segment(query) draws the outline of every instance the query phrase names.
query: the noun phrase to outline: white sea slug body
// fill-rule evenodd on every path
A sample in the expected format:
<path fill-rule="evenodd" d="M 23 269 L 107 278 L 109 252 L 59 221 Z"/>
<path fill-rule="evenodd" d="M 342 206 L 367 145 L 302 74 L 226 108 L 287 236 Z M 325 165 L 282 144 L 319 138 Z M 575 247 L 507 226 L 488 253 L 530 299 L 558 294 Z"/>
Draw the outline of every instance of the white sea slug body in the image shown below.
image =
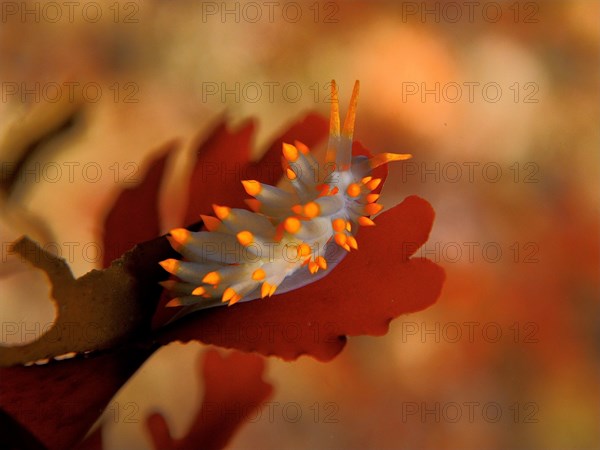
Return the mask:
<path fill-rule="evenodd" d="M 254 198 L 247 201 L 253 211 L 213 205 L 216 217 L 202 216 L 207 231 L 193 232 L 180 228 L 171 231 L 169 239 L 173 248 L 183 256 L 184 260 L 168 259 L 160 263 L 165 270 L 177 277 L 180 281 L 171 280 L 162 284 L 176 296 L 167 306 L 194 305 L 205 307 L 251 300 L 289 291 L 315 281 L 328 273 L 349 251 L 359 249 L 355 236 L 360 226 L 371 226 L 375 223 L 368 217 L 379 212 L 383 208 L 377 201 L 379 194 L 372 193 L 382 181 L 370 175 L 374 168 L 389 161 L 409 159 L 412 155 L 385 153 L 379 154 L 369 159 L 363 156 L 352 157 L 352 142 L 359 87 L 358 80 L 354 87 L 349 108 L 341 130 L 336 84 L 332 81 L 332 96 L 329 138 L 325 162 L 317 161 L 306 146 L 299 142 L 283 145 L 283 164 L 285 173 L 293 188 L 288 191 L 252 180 L 242 182 L 247 193 Z"/>

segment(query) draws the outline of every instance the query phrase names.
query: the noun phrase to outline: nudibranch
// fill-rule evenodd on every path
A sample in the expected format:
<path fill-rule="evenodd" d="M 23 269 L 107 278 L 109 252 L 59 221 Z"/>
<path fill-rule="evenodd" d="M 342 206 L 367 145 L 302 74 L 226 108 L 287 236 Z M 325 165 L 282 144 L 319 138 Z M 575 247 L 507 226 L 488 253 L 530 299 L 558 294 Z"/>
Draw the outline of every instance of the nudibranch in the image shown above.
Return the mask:
<path fill-rule="evenodd" d="M 377 201 L 380 194 L 373 193 L 382 180 L 372 176 L 373 169 L 388 162 L 409 159 L 411 154 L 382 153 L 370 158 L 363 156 L 351 156 L 359 87 L 359 81 L 355 83 L 349 107 L 342 127 L 340 127 L 339 106 L 336 83 L 332 80 L 331 99 L 330 133 L 324 161 L 319 161 L 304 144 L 297 141 L 293 144 L 284 143 L 282 162 L 285 176 L 293 188 L 288 190 L 251 180 L 242 181 L 245 190 L 252 198 L 246 201 L 252 211 L 213 204 L 215 216 L 202 216 L 206 231 L 192 232 L 182 228 L 172 229 L 168 238 L 173 247 L 184 259 L 168 259 L 159 263 L 165 270 L 179 279 L 161 283 L 175 296 L 166 306 L 196 305 L 196 309 L 251 300 L 289 291 L 318 280 L 339 263 L 347 252 L 358 249 L 356 235 L 360 226 L 374 226 L 374 221 L 370 218 L 383 208 Z"/>

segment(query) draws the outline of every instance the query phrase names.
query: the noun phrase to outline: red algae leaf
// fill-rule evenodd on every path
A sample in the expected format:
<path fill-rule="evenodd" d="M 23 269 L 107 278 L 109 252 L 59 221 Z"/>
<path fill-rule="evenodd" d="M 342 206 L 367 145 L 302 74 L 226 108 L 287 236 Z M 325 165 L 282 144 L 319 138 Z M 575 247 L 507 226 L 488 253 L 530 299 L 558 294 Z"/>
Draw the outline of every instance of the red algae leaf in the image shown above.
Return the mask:
<path fill-rule="evenodd" d="M 163 150 L 159 151 L 160 156 L 152 161 L 144 178 L 139 185 L 122 191 L 107 215 L 104 222 L 103 247 L 103 267 L 108 267 L 112 261 L 118 258 L 124 253 L 138 243 L 152 239 L 160 234 L 160 226 L 158 204 L 159 191 L 167 159 L 179 144 L 176 140 L 164 145 Z"/>
<path fill-rule="evenodd" d="M 319 281 L 287 293 L 230 307 L 215 308 L 184 318 L 157 332 L 159 342 L 165 344 L 174 340 L 184 341 L 195 340 L 228 348 L 277 356 L 289 361 L 307 353 L 320 360 L 330 360 L 343 349 L 347 336 L 364 335 L 384 335 L 387 331 L 389 322 L 400 315 L 424 309 L 434 303 L 440 294 L 445 275 L 441 267 L 428 260 L 409 257 L 427 240 L 435 214 L 429 203 L 419 197 L 411 196 L 376 218 L 377 226 L 361 228 L 358 236 L 359 250 L 351 253 L 329 274 Z"/>
<path fill-rule="evenodd" d="M 204 397 L 187 435 L 180 439 L 173 439 L 166 422 L 162 415 L 155 413 L 148 417 L 147 422 L 155 449 L 168 450 L 198 448 L 207 449 L 223 449 L 238 429 L 272 393 L 272 386 L 263 380 L 265 365 L 264 359 L 257 355 L 243 353 L 235 351 L 225 356 L 214 350 L 207 352 L 204 360 L 199 360 L 199 379 L 204 381 Z"/>
<path fill-rule="evenodd" d="M 183 223 L 188 224 L 197 222 L 202 214 L 209 214 L 212 210 L 211 205 L 214 203 L 240 207 L 244 192 L 240 182 L 243 176 L 243 169 L 250 157 L 251 139 L 254 132 L 254 122 L 248 121 L 236 130 L 230 130 L 225 122 L 219 124 L 214 130 L 208 139 L 204 139 L 198 149 L 194 166 L 188 187 L 188 204 Z"/>
<path fill-rule="evenodd" d="M 19 366 L 0 369 L 0 407 L 16 421 L 27 428 L 32 435 L 48 449 L 57 449 L 71 448 L 84 436 L 117 391 L 138 368 L 153 351 L 128 348 L 90 358 L 79 357 L 68 360 L 50 363 L 46 365 L 27 367 Z M 1 447 L 5 448 L 7 436 L 2 436 L 0 440 Z M 10 448 L 26 448 L 24 441 L 18 445 Z M 0 422 L 6 422 L 0 418 Z"/>

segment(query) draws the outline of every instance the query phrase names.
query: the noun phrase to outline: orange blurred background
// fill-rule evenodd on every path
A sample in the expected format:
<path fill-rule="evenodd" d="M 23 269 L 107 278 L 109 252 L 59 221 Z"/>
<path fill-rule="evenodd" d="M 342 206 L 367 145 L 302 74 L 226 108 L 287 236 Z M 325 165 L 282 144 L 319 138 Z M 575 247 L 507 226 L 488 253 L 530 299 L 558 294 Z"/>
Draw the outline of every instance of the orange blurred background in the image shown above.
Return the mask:
<path fill-rule="evenodd" d="M 427 310 L 394 320 L 387 336 L 352 338 L 341 355 L 328 364 L 304 357 L 290 364 L 270 357 L 267 378 L 275 387 L 275 397 L 235 436 L 230 448 L 548 448 L 600 448 L 598 368 L 599 233 L 599 2 L 583 0 L 568 2 L 364 2 L 165 2 L 77 2 L 71 14 L 62 4 L 3 2 L 0 20 L 0 78 L 2 83 L 0 154 L 2 162 L 20 157 L 27 143 L 71 116 L 73 125 L 43 144 L 27 174 L 7 187 L 3 169 L 1 239 L 6 243 L 25 233 L 67 256 L 67 242 L 79 243 L 68 259 L 76 276 L 98 267 L 101 259 L 79 250 L 99 241 L 103 218 L 119 190 L 141 180 L 148 158 L 173 137 L 183 142 L 163 193 L 164 231 L 179 224 L 185 199 L 180 196 L 198 133 L 206 133 L 225 114 L 234 127 L 251 117 L 257 119 L 256 156 L 289 125 L 311 110 L 328 116 L 328 82 L 336 78 L 344 111 L 355 79 L 362 81 L 355 137 L 373 151 L 411 152 L 415 158 L 391 169 L 381 202 L 390 205 L 413 193 L 429 200 L 438 214 L 429 241 L 418 253 L 443 265 L 448 276 L 440 300 Z M 151 444 L 143 421 L 149 410 L 162 409 L 176 437 L 184 434 L 201 398 L 193 366 L 205 346 L 172 344 L 160 350 L 119 393 L 102 419 L 105 448 L 146 448 Z M 50 322 L 54 314 L 44 276 L 11 263 L 2 245 L 0 322 L 27 321 L 30 332 L 1 335 L 8 344 L 33 338 L 36 324 Z M 123 421 L 123 414 L 133 412 L 133 421 Z"/>

